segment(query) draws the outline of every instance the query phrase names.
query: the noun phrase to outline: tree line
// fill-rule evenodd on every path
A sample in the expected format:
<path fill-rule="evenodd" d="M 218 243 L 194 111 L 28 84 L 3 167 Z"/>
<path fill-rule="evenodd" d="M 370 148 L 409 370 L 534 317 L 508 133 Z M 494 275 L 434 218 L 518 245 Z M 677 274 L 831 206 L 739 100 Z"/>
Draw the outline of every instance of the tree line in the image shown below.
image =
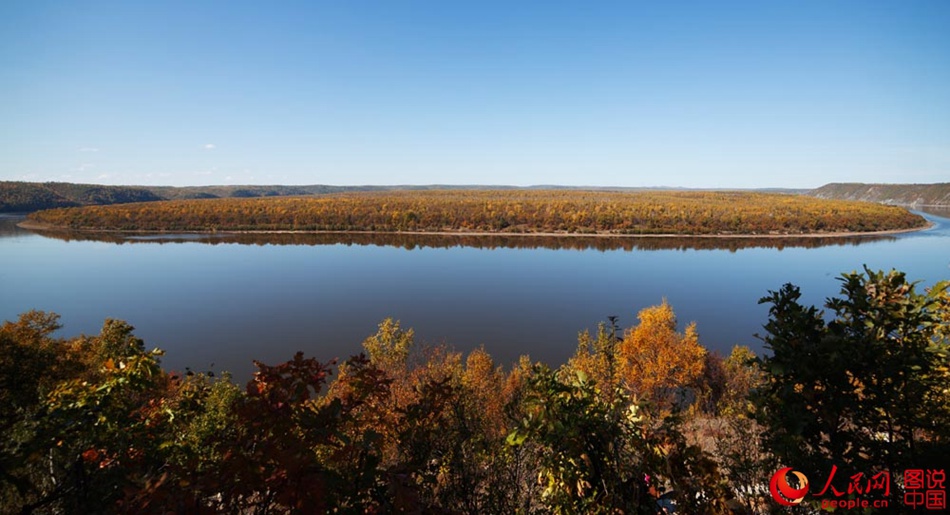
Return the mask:
<path fill-rule="evenodd" d="M 472 232 L 640 235 L 644 234 L 746 234 L 773 235 L 874 231 L 923 227 L 926 220 L 901 208 L 868 203 L 818 199 L 808 196 L 739 192 L 652 191 L 648 192 L 624 192 L 561 190 L 430 190 L 344 193 L 314 197 L 191 200 L 100 206 L 43 211 L 30 215 L 31 220 L 57 227 L 84 230 L 149 231 L 285 231 Z"/>
<path fill-rule="evenodd" d="M 656 513 L 673 506 L 681 513 L 781 513 L 768 491 L 769 477 L 781 466 L 794 466 L 814 481 L 828 476 L 832 466 L 868 475 L 889 470 L 891 507 L 900 512 L 904 469 L 950 464 L 950 296 L 945 282 L 921 292 L 900 273 L 867 271 L 842 275 L 840 296 L 827 300 L 830 317 L 799 303 L 799 289 L 788 284 L 760 300 L 771 307 L 763 338 L 769 353 L 760 357 L 738 345 L 727 358 L 705 350 L 693 323 L 681 329 L 667 302 L 640 311 L 635 325 L 623 330 L 615 317 L 580 336 L 574 357 L 556 369 L 523 357 L 506 371 L 481 348 L 464 356 L 444 346 L 418 346 L 412 330 L 386 319 L 363 343 L 364 353 L 336 364 L 298 355 L 278 365 L 256 363 L 258 371 L 242 390 L 225 374 L 165 372 L 160 366 L 161 350 L 148 350 L 127 322 L 107 319 L 98 335 L 58 339 L 58 315 L 33 310 L 0 326 L 0 506 L 8 513 Z M 816 512 L 818 502 L 809 498 L 797 510 Z M 846 490 L 848 478 L 842 475 L 836 488 Z"/>

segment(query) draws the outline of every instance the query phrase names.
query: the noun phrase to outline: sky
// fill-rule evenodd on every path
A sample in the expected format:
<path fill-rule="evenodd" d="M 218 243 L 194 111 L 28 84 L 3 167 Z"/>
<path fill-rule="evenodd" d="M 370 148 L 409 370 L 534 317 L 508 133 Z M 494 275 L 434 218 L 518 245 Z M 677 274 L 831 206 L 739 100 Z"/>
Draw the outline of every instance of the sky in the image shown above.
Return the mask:
<path fill-rule="evenodd" d="M 741 2 L 723 0 L 695 2 L 425 1 L 85 1 L 7 0 L 0 3 L 0 179 L 139 185 L 283 184 L 472 184 L 727 188 L 816 187 L 829 182 L 950 182 L 950 2 L 945 0 Z"/>

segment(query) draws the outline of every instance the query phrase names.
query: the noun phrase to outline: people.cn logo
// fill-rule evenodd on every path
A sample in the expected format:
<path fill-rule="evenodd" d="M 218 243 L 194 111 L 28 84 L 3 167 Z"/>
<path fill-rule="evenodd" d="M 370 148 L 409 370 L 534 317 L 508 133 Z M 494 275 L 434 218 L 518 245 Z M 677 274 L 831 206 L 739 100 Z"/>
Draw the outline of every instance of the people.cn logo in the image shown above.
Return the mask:
<path fill-rule="evenodd" d="M 792 467 L 786 467 L 777 471 L 772 477 L 770 483 L 770 491 L 773 498 L 780 504 L 784 506 L 793 506 L 801 503 L 808 491 L 808 482 L 807 478 L 803 473 L 793 470 Z M 789 482 L 790 474 L 794 479 L 797 486 L 793 486 Z"/>

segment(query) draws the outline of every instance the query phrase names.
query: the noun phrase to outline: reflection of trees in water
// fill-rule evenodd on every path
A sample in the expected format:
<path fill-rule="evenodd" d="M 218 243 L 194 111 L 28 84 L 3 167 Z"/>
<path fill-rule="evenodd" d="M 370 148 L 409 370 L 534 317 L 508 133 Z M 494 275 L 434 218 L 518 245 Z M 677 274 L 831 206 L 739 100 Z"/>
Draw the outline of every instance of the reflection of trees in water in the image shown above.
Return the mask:
<path fill-rule="evenodd" d="M 814 248 L 826 246 L 857 245 L 873 241 L 894 240 L 893 236 L 884 235 L 837 237 L 758 237 L 754 238 L 722 237 L 713 238 L 687 237 L 596 237 L 519 236 L 486 234 L 478 235 L 460 235 L 377 233 L 284 233 L 262 234 L 154 234 L 142 235 L 111 233 L 89 233 L 42 231 L 43 236 L 69 241 L 91 240 L 117 243 L 171 243 L 194 242 L 210 244 L 297 245 L 345 245 L 402 247 L 406 249 L 468 247 L 489 249 L 502 248 L 520 249 L 615 250 L 737 250 L 749 248 Z"/>
<path fill-rule="evenodd" d="M 23 221 L 25 215 L 0 214 L 0 238 L 6 237 L 19 236 L 30 233 L 31 232 L 18 227 L 17 224 Z"/>

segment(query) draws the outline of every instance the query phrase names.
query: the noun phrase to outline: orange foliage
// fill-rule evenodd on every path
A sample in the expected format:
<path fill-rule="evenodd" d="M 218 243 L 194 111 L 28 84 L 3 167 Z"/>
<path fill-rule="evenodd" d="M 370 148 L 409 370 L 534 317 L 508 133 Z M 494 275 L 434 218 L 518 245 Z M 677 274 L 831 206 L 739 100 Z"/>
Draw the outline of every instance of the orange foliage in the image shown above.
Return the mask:
<path fill-rule="evenodd" d="M 639 324 L 627 332 L 619 347 L 619 376 L 622 382 L 634 394 L 652 402 L 661 410 L 669 410 L 683 400 L 684 389 L 693 385 L 702 373 L 706 351 L 699 343 L 695 323 L 689 325 L 683 333 L 676 333 L 676 318 L 670 305 L 664 300 L 662 304 L 644 309 L 638 314 Z"/>

